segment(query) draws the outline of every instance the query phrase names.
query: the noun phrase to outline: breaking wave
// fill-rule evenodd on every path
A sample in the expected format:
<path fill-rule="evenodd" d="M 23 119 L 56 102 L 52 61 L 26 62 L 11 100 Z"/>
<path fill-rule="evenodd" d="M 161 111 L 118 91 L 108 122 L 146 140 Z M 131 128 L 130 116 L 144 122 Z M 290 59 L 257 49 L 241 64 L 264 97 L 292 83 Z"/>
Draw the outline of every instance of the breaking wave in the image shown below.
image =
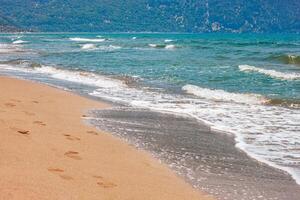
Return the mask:
<path fill-rule="evenodd" d="M 279 61 L 285 64 L 287 64 L 300 65 L 300 56 L 294 55 L 289 55 L 283 54 L 285 55 L 271 56 L 270 59 L 273 60 Z"/>
<path fill-rule="evenodd" d="M 186 91 L 188 94 L 192 94 L 199 97 L 216 101 L 226 101 L 240 103 L 255 104 L 259 104 L 268 102 L 268 100 L 264 97 L 260 95 L 256 94 L 249 94 L 233 93 L 227 92 L 223 90 L 215 90 L 204 88 L 199 87 L 194 85 L 186 85 L 182 87 L 182 90 Z"/>
<path fill-rule="evenodd" d="M 175 49 L 176 47 L 176 46 L 171 44 L 167 45 L 163 44 L 149 44 L 147 45 L 153 48 L 159 48 L 164 49 L 162 48 L 167 49 Z"/>
<path fill-rule="evenodd" d="M 239 70 L 245 72 L 257 72 L 271 77 L 274 78 L 286 80 L 293 80 L 300 79 L 300 74 L 298 73 L 293 73 L 281 72 L 273 70 L 269 70 L 248 65 L 239 65 Z"/>
<path fill-rule="evenodd" d="M 41 73 L 57 79 L 69 81 L 82 84 L 104 88 L 108 88 L 121 87 L 126 85 L 121 81 L 116 79 L 112 79 L 108 77 L 93 73 L 89 72 L 81 71 L 73 71 L 61 69 L 50 66 L 41 65 L 37 67 L 31 67 L 29 68 L 25 66 L 21 67 L 17 67 L 10 65 L 4 64 L 0 64 L 0 67 L 5 69 L 12 70 L 20 71 L 32 73 Z"/>
<path fill-rule="evenodd" d="M 20 44 L 29 43 L 27 41 L 21 40 L 16 40 L 12 42 L 14 43 L 12 44 Z"/>
<path fill-rule="evenodd" d="M 165 39 L 164 42 L 167 43 L 174 41 L 171 39 Z"/>
<path fill-rule="evenodd" d="M 85 44 L 81 46 L 81 49 L 86 50 L 90 50 L 97 49 L 96 45 L 94 44 Z"/>
<path fill-rule="evenodd" d="M 68 38 L 72 41 L 81 42 L 104 42 L 106 39 L 101 38 L 97 39 L 83 38 L 76 37 L 74 38 Z"/>
<path fill-rule="evenodd" d="M 21 47 L 21 46 L 16 44 L 12 44 L 0 43 L 0 53 L 13 53 L 24 52 L 24 51 Z"/>
<path fill-rule="evenodd" d="M 117 102 L 127 104 L 133 106 L 145 108 L 161 112 L 167 112 L 186 116 L 190 116 L 207 123 L 215 130 L 220 130 L 235 134 L 238 147 L 242 149 L 251 156 L 261 161 L 273 166 L 288 171 L 300 184 L 300 175 L 294 172 L 294 166 L 299 164 L 299 160 L 295 159 L 300 153 L 299 149 L 294 145 L 296 141 L 300 141 L 299 130 L 299 110 L 291 109 L 278 106 L 266 105 L 263 104 L 267 99 L 257 94 L 244 94 L 232 93 L 221 90 L 214 90 L 191 85 L 185 85 L 182 89 L 192 95 L 170 94 L 157 91 L 147 90 L 147 88 L 141 88 L 129 87 L 122 81 L 90 72 L 76 71 L 65 70 L 48 66 L 43 66 L 36 68 L 17 68 L 20 70 L 36 73 L 41 73 L 54 78 L 98 87 L 90 95 Z M 294 156 L 294 157 L 285 158 L 287 154 Z M 17 69 L 14 67 L 5 65 L 13 69 Z M 290 143 L 286 142 L 288 136 Z M 6 66 L 2 64 L 1 68 Z"/>

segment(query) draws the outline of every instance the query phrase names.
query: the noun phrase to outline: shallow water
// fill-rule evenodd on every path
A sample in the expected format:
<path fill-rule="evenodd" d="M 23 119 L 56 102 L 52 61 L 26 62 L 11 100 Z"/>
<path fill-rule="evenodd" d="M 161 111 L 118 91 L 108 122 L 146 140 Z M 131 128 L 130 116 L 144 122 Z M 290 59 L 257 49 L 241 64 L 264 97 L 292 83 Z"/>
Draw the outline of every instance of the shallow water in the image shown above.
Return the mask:
<path fill-rule="evenodd" d="M 195 119 L 206 123 L 214 130 L 218 130 L 233 134 L 236 138 L 237 146 L 251 156 L 274 167 L 282 169 L 290 173 L 296 181 L 300 182 L 300 70 L 299 62 L 300 50 L 300 35 L 265 35 L 199 34 L 85 34 L 74 33 L 70 34 L 0 34 L 0 70 L 28 77 L 38 77 L 39 81 L 45 82 L 49 79 L 59 81 L 69 81 L 71 87 L 73 82 L 81 85 L 80 89 L 83 93 L 137 108 L 150 109 L 154 111 L 171 113 Z"/>

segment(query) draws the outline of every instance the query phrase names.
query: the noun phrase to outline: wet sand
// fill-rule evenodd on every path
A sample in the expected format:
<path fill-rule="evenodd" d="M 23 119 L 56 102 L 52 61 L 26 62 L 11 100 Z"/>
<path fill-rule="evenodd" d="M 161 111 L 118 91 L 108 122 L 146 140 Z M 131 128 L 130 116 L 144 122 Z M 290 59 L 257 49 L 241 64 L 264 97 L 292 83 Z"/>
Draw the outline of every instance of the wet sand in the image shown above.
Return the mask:
<path fill-rule="evenodd" d="M 91 123 L 103 130 L 109 131 L 135 145 L 139 148 L 152 152 L 156 157 L 162 160 L 188 181 L 200 190 L 205 191 L 213 195 L 218 199 L 223 200 L 300 200 L 300 188 L 288 173 L 278 169 L 269 166 L 249 157 L 242 151 L 236 148 L 234 138 L 225 133 L 214 132 L 207 126 L 193 119 L 173 115 L 164 113 L 159 113 L 143 109 L 135 109 L 131 107 L 119 106 L 115 106 L 114 108 L 106 110 L 99 110 L 92 113 L 93 118 L 90 118 Z"/>
<path fill-rule="evenodd" d="M 207 195 L 195 190 L 162 164 L 143 151 L 138 151 L 133 147 L 111 135 L 96 129 L 83 123 L 83 119 L 87 110 L 94 108 L 100 109 L 109 108 L 109 105 L 91 100 L 60 90 L 36 83 L 4 77 L 0 77 L 0 190 L 0 199 L 8 200 L 13 199 L 31 200 L 52 199 L 72 200 L 81 199 L 118 199 L 122 200 L 129 199 L 160 199 L 169 200 L 183 199 L 190 200 L 195 199 L 199 200 L 213 199 Z"/>

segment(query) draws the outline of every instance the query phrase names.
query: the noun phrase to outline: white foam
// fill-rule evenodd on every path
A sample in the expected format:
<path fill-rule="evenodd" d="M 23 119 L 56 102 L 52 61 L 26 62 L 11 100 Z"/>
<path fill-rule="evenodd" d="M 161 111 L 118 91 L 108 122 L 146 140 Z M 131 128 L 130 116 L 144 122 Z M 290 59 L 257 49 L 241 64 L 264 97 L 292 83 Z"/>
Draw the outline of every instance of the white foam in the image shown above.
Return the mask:
<path fill-rule="evenodd" d="M 60 69 L 58 69 L 54 67 L 49 66 L 45 66 L 34 68 L 16 67 L 14 66 L 1 64 L 0 67 L 4 69 L 34 73 L 39 73 L 44 74 L 57 79 L 69 81 L 97 87 L 102 88 L 124 87 L 125 85 L 123 82 L 115 79 L 107 78 L 109 77 L 99 75 L 94 73 L 78 71 L 72 71 Z"/>
<path fill-rule="evenodd" d="M 165 49 L 175 49 L 177 47 L 174 45 L 167 45 L 166 44 Z"/>
<path fill-rule="evenodd" d="M 16 40 L 12 42 L 14 43 L 12 44 L 20 44 L 29 43 L 27 41 L 21 40 Z"/>
<path fill-rule="evenodd" d="M 165 39 L 164 42 L 167 43 L 174 41 L 170 39 Z"/>
<path fill-rule="evenodd" d="M 176 47 L 176 46 L 171 44 L 167 45 L 161 44 L 148 44 L 149 47 L 156 48 L 160 48 L 171 49 L 175 49 Z"/>
<path fill-rule="evenodd" d="M 298 73 L 293 73 L 281 72 L 273 70 L 269 70 L 248 65 L 239 65 L 239 69 L 240 71 L 249 72 L 253 71 L 256 72 L 261 73 L 274 78 L 288 80 L 293 80 L 300 79 L 300 74 Z"/>
<path fill-rule="evenodd" d="M 133 40 L 137 39 L 137 37 L 132 37 L 132 41 Z"/>
<path fill-rule="evenodd" d="M 34 69 L 38 72 L 43 73 L 45 73 L 51 75 L 51 77 L 63 80 L 65 80 L 73 82 L 80 83 L 88 85 L 95 86 L 103 88 L 107 88 L 120 87 L 124 85 L 122 82 L 117 80 L 108 78 L 104 76 L 98 75 L 93 73 L 85 72 L 73 71 L 63 70 L 48 66 L 42 66 L 44 67 Z"/>
<path fill-rule="evenodd" d="M 0 53 L 8 53 L 21 52 L 22 50 L 20 45 L 14 44 L 0 43 Z"/>
<path fill-rule="evenodd" d="M 97 49 L 96 45 L 94 44 L 85 44 L 81 46 L 81 49 L 86 50 L 90 50 Z"/>
<path fill-rule="evenodd" d="M 104 39 L 100 38 L 102 39 L 97 39 L 83 38 L 76 37 L 74 38 L 68 38 L 72 41 L 81 42 L 103 42 L 106 40 Z"/>
<path fill-rule="evenodd" d="M 150 47 L 155 48 L 159 45 L 156 44 L 148 44 Z"/>
<path fill-rule="evenodd" d="M 233 93 L 227 92 L 223 90 L 215 90 L 204 88 L 199 87 L 194 85 L 186 85 L 182 87 L 182 90 L 186 91 L 187 93 L 195 95 L 202 98 L 219 101 L 230 101 L 239 103 L 258 104 L 265 103 L 268 101 L 263 96 L 256 94 L 249 94 Z"/>
<path fill-rule="evenodd" d="M 58 69 L 51 67 L 43 66 L 40 68 L 31 68 L 25 69 L 19 68 L 18 70 L 45 74 L 58 79 L 94 86 L 99 88 L 89 94 L 102 98 L 138 107 L 150 109 L 161 112 L 167 112 L 185 116 L 187 115 L 195 118 L 210 125 L 213 130 L 221 130 L 225 132 L 231 133 L 236 136 L 237 147 L 243 150 L 251 156 L 262 162 L 286 171 L 292 175 L 295 180 L 300 184 L 300 133 L 300 110 L 262 104 L 265 99 L 259 95 L 251 94 L 238 94 L 220 90 L 213 90 L 192 85 L 187 85 L 182 88 L 193 95 L 168 94 L 155 91 L 150 91 L 146 89 L 139 89 L 131 87 L 127 87 L 123 82 L 92 73 Z M 1 69 L 6 65 L 0 65 Z M 13 66 L 5 66 L 15 69 Z"/>
<path fill-rule="evenodd" d="M 220 90 L 212 90 L 191 85 L 186 85 L 183 89 L 187 90 L 197 96 L 174 95 L 126 87 L 110 88 L 98 89 L 91 93 L 91 95 L 103 98 L 137 107 L 145 108 L 161 112 L 166 112 L 181 115 L 193 117 L 211 126 L 212 130 L 217 130 L 232 134 L 236 136 L 237 147 L 243 150 L 255 159 L 286 171 L 292 175 L 295 180 L 300 184 L 300 172 L 299 168 L 300 164 L 300 147 L 300 123 L 300 110 L 281 107 L 264 105 L 265 98 L 259 95 L 253 94 L 238 94 Z M 291 158 L 285 158 L 287 154 Z"/>

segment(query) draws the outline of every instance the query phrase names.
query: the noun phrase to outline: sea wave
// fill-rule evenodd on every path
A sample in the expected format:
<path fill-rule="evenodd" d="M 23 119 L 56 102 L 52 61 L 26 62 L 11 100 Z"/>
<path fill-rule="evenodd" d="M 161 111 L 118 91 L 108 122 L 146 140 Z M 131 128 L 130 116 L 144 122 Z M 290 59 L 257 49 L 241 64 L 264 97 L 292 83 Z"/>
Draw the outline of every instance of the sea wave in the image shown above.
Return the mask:
<path fill-rule="evenodd" d="M 48 66 L 43 66 L 39 68 L 35 68 L 36 72 L 43 73 L 51 75 L 51 77 L 63 80 L 65 80 L 73 82 L 80 83 L 88 85 L 95 86 L 103 88 L 107 88 L 120 87 L 124 85 L 121 81 L 109 78 L 105 76 L 101 76 L 101 75 L 89 72 L 79 71 L 72 71 L 60 69 L 54 67 Z"/>
<path fill-rule="evenodd" d="M 4 43 L 0 43 L 0 53 L 17 53 L 26 51 L 22 49 L 20 45 L 16 44 L 10 44 Z"/>
<path fill-rule="evenodd" d="M 21 40 L 16 40 L 12 42 L 14 43 L 12 44 L 20 44 L 29 43 L 27 41 Z"/>
<path fill-rule="evenodd" d="M 286 158 L 284 154 L 289 154 L 295 156 L 300 155 L 300 151 L 294 144 L 295 141 L 299 141 L 300 137 L 297 133 L 300 131 L 299 126 L 299 110 L 287 108 L 270 104 L 266 105 L 262 103 L 268 100 L 257 94 L 239 94 L 231 93 L 221 90 L 213 90 L 191 85 L 186 85 L 182 89 L 196 95 L 176 95 L 128 87 L 123 87 L 104 89 L 100 88 L 89 94 L 91 95 L 117 102 L 127 104 L 136 107 L 149 109 L 160 112 L 164 112 L 186 116 L 190 116 L 210 125 L 212 130 L 216 130 L 232 134 L 236 136 L 237 147 L 243 150 L 252 157 L 260 161 L 289 172 L 300 184 L 300 174 L 294 169 L 295 164 L 299 164 L 299 160 L 292 158 Z M 290 143 L 286 144 L 287 136 Z"/>
<path fill-rule="evenodd" d="M 296 55 L 291 55 L 286 54 L 282 55 L 272 56 L 269 58 L 272 60 L 276 60 L 281 62 L 285 64 L 287 64 L 300 65 L 300 56 Z"/>
<path fill-rule="evenodd" d="M 193 85 L 186 85 L 182 87 L 182 90 L 186 91 L 188 94 L 192 94 L 199 97 L 216 101 L 224 101 L 240 103 L 255 104 L 260 104 L 265 103 L 269 101 L 268 99 L 260 95 L 256 94 L 249 94 L 233 93 L 222 90 L 214 90 Z"/>
<path fill-rule="evenodd" d="M 171 39 L 165 39 L 164 42 L 167 43 L 174 41 Z"/>
<path fill-rule="evenodd" d="M 99 46 L 98 49 L 104 51 L 112 51 L 117 50 L 123 48 L 121 46 L 113 45 L 109 45 L 107 46 Z"/>
<path fill-rule="evenodd" d="M 0 61 L 0 64 L 12 66 L 21 67 L 27 67 L 32 68 L 41 67 L 43 66 L 39 63 L 30 61 L 31 60 L 21 59 L 14 59 L 10 60 Z"/>
<path fill-rule="evenodd" d="M 210 125 L 213 130 L 219 130 L 234 134 L 236 136 L 237 146 L 253 157 L 272 166 L 288 171 L 300 184 L 300 174 L 295 173 L 295 165 L 299 165 L 300 161 L 295 157 L 285 158 L 286 154 L 296 157 L 300 154 L 299 147 L 295 145 L 300 139 L 299 133 L 300 129 L 299 125 L 300 117 L 299 110 L 278 106 L 261 104 L 267 99 L 255 94 L 238 94 L 220 90 L 214 90 L 191 85 L 186 85 L 182 89 L 194 95 L 176 94 L 162 92 L 141 87 L 129 87 L 122 81 L 90 72 L 77 71 L 73 71 L 47 66 L 43 66 L 38 68 L 25 68 L 29 72 L 42 73 L 48 76 L 59 79 L 97 87 L 90 95 L 120 103 L 128 104 L 132 106 L 145 108 L 161 112 L 167 112 L 175 114 L 193 117 Z M 41 77 L 39 73 L 37 77 Z"/>
<path fill-rule="evenodd" d="M 170 45 L 162 44 L 149 44 L 147 45 L 153 48 L 159 48 L 164 49 L 162 48 L 167 49 L 174 49 L 177 47 L 175 45 L 169 44 Z"/>
<path fill-rule="evenodd" d="M 87 85 L 94 86 L 101 88 L 105 88 L 124 87 L 127 85 L 121 81 L 121 80 L 109 78 L 110 77 L 103 76 L 95 73 L 82 71 L 74 71 L 62 69 L 50 66 L 40 65 L 36 67 L 27 67 L 25 66 L 17 67 L 10 64 L 0 64 L 1 68 L 12 70 L 25 72 L 34 73 L 44 74 L 57 79 L 73 82 Z"/>
<path fill-rule="evenodd" d="M 97 49 L 96 45 L 94 44 L 85 44 L 81 46 L 81 49 L 86 50 L 90 50 Z"/>
<path fill-rule="evenodd" d="M 97 39 L 85 38 L 75 37 L 73 38 L 68 38 L 72 41 L 81 42 L 104 42 L 106 39 L 101 38 Z"/>
<path fill-rule="evenodd" d="M 282 106 L 287 107 L 300 109 L 300 100 L 294 99 L 296 100 L 282 99 L 272 99 L 267 103 L 270 105 Z"/>
<path fill-rule="evenodd" d="M 167 45 L 166 44 L 165 49 L 175 49 L 176 47 L 177 46 L 173 45 L 169 44 L 171 45 Z"/>
<path fill-rule="evenodd" d="M 290 73 L 285 72 L 281 72 L 273 70 L 269 70 L 248 65 L 239 65 L 239 70 L 245 72 L 257 72 L 271 77 L 274 78 L 288 80 L 295 80 L 300 79 L 300 75 L 299 73 L 295 73 L 289 72 Z"/>
<path fill-rule="evenodd" d="M 81 47 L 82 50 L 92 51 L 93 50 L 108 51 L 108 52 L 117 50 L 122 48 L 121 46 L 113 45 L 106 45 L 98 46 L 94 44 L 89 43 L 87 44 L 83 44 Z"/>

